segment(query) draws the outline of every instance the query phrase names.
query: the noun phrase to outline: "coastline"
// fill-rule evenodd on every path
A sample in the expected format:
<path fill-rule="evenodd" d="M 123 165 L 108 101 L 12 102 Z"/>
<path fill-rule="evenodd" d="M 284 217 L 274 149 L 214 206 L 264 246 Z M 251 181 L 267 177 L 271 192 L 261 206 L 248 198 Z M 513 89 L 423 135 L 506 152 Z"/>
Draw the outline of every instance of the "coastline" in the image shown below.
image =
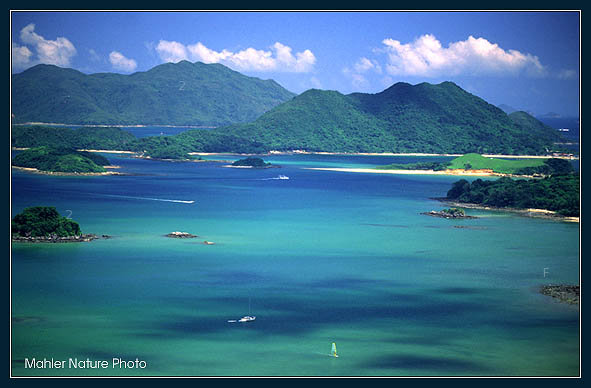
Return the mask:
<path fill-rule="evenodd" d="M 384 169 L 384 170 L 368 168 L 303 168 L 310 170 L 344 172 L 367 173 L 397 174 L 406 175 L 437 175 L 460 176 L 507 176 L 504 174 L 500 174 L 486 171 L 472 170 L 458 170 L 457 172 L 454 170 L 444 170 L 440 171 L 428 170 L 390 170 Z"/>
<path fill-rule="evenodd" d="M 36 122 L 28 122 L 24 123 L 13 123 L 12 126 L 28 126 L 37 125 L 60 126 L 70 126 L 81 127 L 100 128 L 123 127 L 137 128 L 152 127 L 175 128 L 200 129 L 213 129 L 218 127 L 216 126 L 209 126 L 187 125 L 178 125 L 156 124 L 74 124 L 58 123 Z"/>
<path fill-rule="evenodd" d="M 116 171 L 94 172 L 79 173 L 75 172 L 59 172 L 45 171 L 39 170 L 35 168 L 31 168 L 16 166 L 10 166 L 14 169 L 22 171 L 31 173 L 44 175 L 63 176 L 95 176 L 118 175 L 129 175 L 124 173 Z M 108 166 L 112 169 L 120 168 L 119 166 Z"/>
<path fill-rule="evenodd" d="M 573 217 L 563 216 L 554 211 L 543 209 L 527 208 L 529 209 L 507 208 L 491 207 L 478 204 L 459 202 L 449 200 L 445 198 L 431 198 L 438 201 L 439 201 L 448 206 L 473 209 L 479 210 L 496 211 L 515 213 L 527 217 L 548 219 L 558 221 L 580 223 L 580 217 Z"/>
<path fill-rule="evenodd" d="M 280 155 L 317 155 L 340 156 L 398 156 L 403 157 L 407 156 L 412 157 L 459 157 L 464 154 L 440 153 L 441 154 L 421 153 L 350 153 L 328 152 L 314 152 L 294 150 L 295 151 L 272 151 L 260 154 L 246 153 L 220 152 L 188 152 L 187 154 L 193 156 L 212 156 L 235 155 L 244 156 L 263 155 L 267 156 Z M 579 160 L 579 156 L 529 155 L 509 155 L 483 154 L 484 157 L 515 159 L 546 159 L 551 158 L 571 160 Z M 77 149 L 80 151 L 121 154 L 137 154 L 138 152 L 123 150 L 111 150 L 89 149 Z M 30 147 L 11 147 L 12 150 L 19 151 L 28 150 Z"/>
<path fill-rule="evenodd" d="M 360 152 L 356 153 L 338 152 L 314 152 L 301 150 L 283 151 L 278 151 L 272 150 L 268 152 L 260 154 L 244 153 L 220 152 L 206 153 L 208 152 L 189 152 L 188 155 L 199 155 L 203 156 L 212 155 L 218 156 L 223 155 L 239 155 L 243 156 L 254 155 L 264 155 L 268 156 L 279 155 L 321 155 L 344 156 L 391 156 L 430 157 L 459 157 L 465 154 L 447 153 L 391 153 L 387 152 L 381 153 L 368 153 Z M 519 159 L 544 159 L 553 158 L 571 160 L 578 160 L 580 156 L 528 155 L 511 155 L 489 154 L 483 154 L 484 157 L 496 158 Z"/>

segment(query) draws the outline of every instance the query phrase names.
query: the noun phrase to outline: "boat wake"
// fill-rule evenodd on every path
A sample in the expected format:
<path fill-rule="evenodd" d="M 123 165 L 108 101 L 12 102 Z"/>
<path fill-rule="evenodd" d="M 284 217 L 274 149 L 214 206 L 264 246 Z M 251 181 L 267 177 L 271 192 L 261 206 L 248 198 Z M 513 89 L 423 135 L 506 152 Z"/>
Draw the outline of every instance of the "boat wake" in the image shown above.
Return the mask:
<path fill-rule="evenodd" d="M 280 175 L 276 177 L 266 178 L 262 178 L 259 180 L 287 180 L 291 179 L 287 176 L 283 175 Z"/>
<path fill-rule="evenodd" d="M 119 198 L 133 199 L 142 200 L 146 200 L 157 201 L 168 202 L 177 203 L 192 204 L 196 201 L 192 200 L 189 200 L 171 199 L 151 198 L 147 197 L 138 197 L 132 196 L 116 195 L 102 194 L 103 196 Z"/>

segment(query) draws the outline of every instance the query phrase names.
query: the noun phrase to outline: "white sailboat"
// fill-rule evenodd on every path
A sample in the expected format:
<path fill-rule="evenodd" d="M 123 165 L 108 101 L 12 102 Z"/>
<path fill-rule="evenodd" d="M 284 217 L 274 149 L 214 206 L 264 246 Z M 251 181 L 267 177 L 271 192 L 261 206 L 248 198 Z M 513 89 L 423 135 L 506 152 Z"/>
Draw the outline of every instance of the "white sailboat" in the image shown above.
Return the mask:
<path fill-rule="evenodd" d="M 331 351 L 330 355 L 333 357 L 337 358 L 339 357 L 337 353 L 336 345 L 337 344 L 333 342 L 332 344 Z"/>
<path fill-rule="evenodd" d="M 237 322 L 241 323 L 254 321 L 256 318 L 256 316 L 252 316 L 251 313 L 251 300 L 249 296 L 249 314 L 237 320 L 228 320 L 227 322 L 231 323 L 235 323 Z"/>
<path fill-rule="evenodd" d="M 256 318 L 256 316 L 251 316 L 251 299 L 249 296 L 249 314 L 239 319 L 238 322 L 247 322 L 254 321 Z"/>

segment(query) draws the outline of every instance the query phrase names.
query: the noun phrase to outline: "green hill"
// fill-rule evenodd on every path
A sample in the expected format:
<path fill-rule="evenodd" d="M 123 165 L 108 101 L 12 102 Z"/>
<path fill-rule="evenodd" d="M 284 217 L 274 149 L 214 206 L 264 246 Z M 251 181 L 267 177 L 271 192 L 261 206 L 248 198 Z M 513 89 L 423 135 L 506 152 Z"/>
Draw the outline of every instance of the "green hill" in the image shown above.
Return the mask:
<path fill-rule="evenodd" d="M 130 149 L 131 144 L 135 144 L 137 138 L 131 133 L 118 128 L 88 127 L 73 129 L 62 127 L 38 126 L 22 126 L 13 126 L 11 132 L 11 145 L 14 147 L 20 147 L 27 148 L 45 146 L 64 148 L 89 149 L 120 150 L 126 150 Z"/>
<path fill-rule="evenodd" d="M 80 152 L 72 149 L 45 147 L 46 146 L 29 149 L 21 152 L 12 159 L 12 164 L 19 167 L 34 168 L 41 171 L 50 172 L 61 172 L 92 173 L 105 172 L 106 170 L 103 166 L 110 164 L 107 159 L 100 155 L 87 152 Z"/>
<path fill-rule="evenodd" d="M 298 149 L 310 151 L 351 152 L 495 153 L 512 154 L 545 154 L 547 149 L 556 149 L 553 143 L 564 140 L 558 132 L 523 112 L 508 115 L 498 108 L 467 92 L 451 82 L 444 82 L 437 85 L 425 83 L 414 85 L 398 83 L 380 93 L 374 94 L 353 93 L 347 96 L 335 91 L 309 90 L 269 111 L 251 123 L 219 128 L 207 134 L 197 130 L 189 131 L 179 135 L 192 150 L 203 151 L 210 144 L 206 138 L 221 134 L 244 146 L 249 143 L 255 145 L 257 149 L 288 151 Z M 236 151 L 225 143 L 208 151 Z"/>
<path fill-rule="evenodd" d="M 55 235 L 59 237 L 76 236 L 81 234 L 80 225 L 76 222 L 60 215 L 54 207 L 37 206 L 24 209 L 22 213 L 17 214 L 13 219 L 11 223 L 12 234 L 18 236 L 26 236 L 37 237 Z"/>
<path fill-rule="evenodd" d="M 489 158 L 478 154 L 470 153 L 454 159 L 450 163 L 447 168 L 452 169 L 489 169 L 499 173 L 512 174 L 517 173 L 521 168 L 539 167 L 543 165 L 547 159 L 520 159 L 512 160 L 496 158 Z"/>
<path fill-rule="evenodd" d="M 128 124 L 167 125 L 194 125 L 215 126 L 252 121 L 268 110 L 292 98 L 294 94 L 286 90 L 274 81 L 248 77 L 219 64 L 191 63 L 187 61 L 168 63 L 157 66 L 148 71 L 127 75 L 111 73 L 100 73 L 87 75 L 76 70 L 49 65 L 38 65 L 12 76 L 12 110 L 15 122 L 46 122 L 76 124 Z"/>
<path fill-rule="evenodd" d="M 71 145 L 80 148 L 93 148 L 129 150 L 143 152 L 153 157 L 172 158 L 185 158 L 188 152 L 216 152 L 263 153 L 273 150 L 285 151 L 298 150 L 333 152 L 355 152 L 488 153 L 519 155 L 544 155 L 550 150 L 560 150 L 554 143 L 565 141 L 561 134 L 524 112 L 516 112 L 508 115 L 498 108 L 467 92 L 449 81 L 436 85 L 424 83 L 416 85 L 398 83 L 380 93 L 374 94 L 357 93 L 345 95 L 335 91 L 309 90 L 272 109 L 250 123 L 229 125 L 211 130 L 189 130 L 174 136 L 163 136 L 138 139 L 120 133 L 108 141 L 115 144 L 91 147 L 81 146 L 82 132 L 72 132 L 76 137 Z M 37 135 L 15 127 L 13 131 L 13 146 L 22 147 L 55 144 L 51 143 L 28 145 Z M 49 140 L 60 137 L 56 130 L 43 129 L 44 136 Z M 98 143 L 107 136 L 92 136 L 87 137 Z M 194 66 L 187 62 L 168 66 Z M 92 128 L 87 131 L 92 133 L 97 130 Z"/>
<path fill-rule="evenodd" d="M 454 201 L 479 204 L 487 206 L 518 208 L 525 209 L 530 208 L 545 209 L 557 212 L 565 216 L 573 216 L 578 217 L 580 213 L 580 178 L 578 174 L 567 174 L 565 175 L 552 176 L 542 179 L 513 179 L 504 177 L 494 181 L 485 181 L 478 179 L 470 183 L 464 179 L 455 182 L 447 193 L 446 198 Z"/>
<path fill-rule="evenodd" d="M 453 159 L 447 162 L 428 162 L 408 163 L 404 164 L 398 163 L 380 166 L 375 169 L 388 170 L 432 170 L 437 171 L 449 169 L 476 170 L 489 169 L 496 173 L 520 175 L 541 175 L 545 176 L 570 174 L 574 172 L 574 168 L 568 160 L 553 158 L 519 159 L 508 159 L 485 157 L 481 155 L 473 153 L 469 153 Z"/>

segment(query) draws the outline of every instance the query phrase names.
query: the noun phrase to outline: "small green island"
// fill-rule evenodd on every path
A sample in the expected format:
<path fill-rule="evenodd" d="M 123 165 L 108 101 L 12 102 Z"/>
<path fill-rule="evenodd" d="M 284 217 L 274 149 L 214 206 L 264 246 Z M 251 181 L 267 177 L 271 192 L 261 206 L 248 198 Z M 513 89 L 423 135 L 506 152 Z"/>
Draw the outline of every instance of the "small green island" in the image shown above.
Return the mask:
<path fill-rule="evenodd" d="M 22 151 L 12 159 L 12 165 L 16 167 L 29 170 L 35 172 L 53 174 L 88 174 L 94 175 L 117 174 L 114 172 L 110 172 L 103 166 L 110 166 L 110 162 L 103 156 L 99 154 L 84 151 L 80 151 L 70 148 L 41 146 Z"/>
<path fill-rule="evenodd" d="M 66 242 L 82 242 L 94 240 L 98 237 L 93 234 L 83 234 L 78 223 L 66 217 L 60 215 L 55 207 L 39 206 L 26 208 L 12 219 L 11 226 L 12 242 L 49 242 L 53 243 Z"/>
<path fill-rule="evenodd" d="M 236 161 L 232 163 L 231 167 L 238 167 L 259 168 L 266 168 L 279 167 L 273 165 L 269 162 L 265 162 L 263 159 L 256 157 L 246 157 L 248 158 L 241 159 Z"/>

